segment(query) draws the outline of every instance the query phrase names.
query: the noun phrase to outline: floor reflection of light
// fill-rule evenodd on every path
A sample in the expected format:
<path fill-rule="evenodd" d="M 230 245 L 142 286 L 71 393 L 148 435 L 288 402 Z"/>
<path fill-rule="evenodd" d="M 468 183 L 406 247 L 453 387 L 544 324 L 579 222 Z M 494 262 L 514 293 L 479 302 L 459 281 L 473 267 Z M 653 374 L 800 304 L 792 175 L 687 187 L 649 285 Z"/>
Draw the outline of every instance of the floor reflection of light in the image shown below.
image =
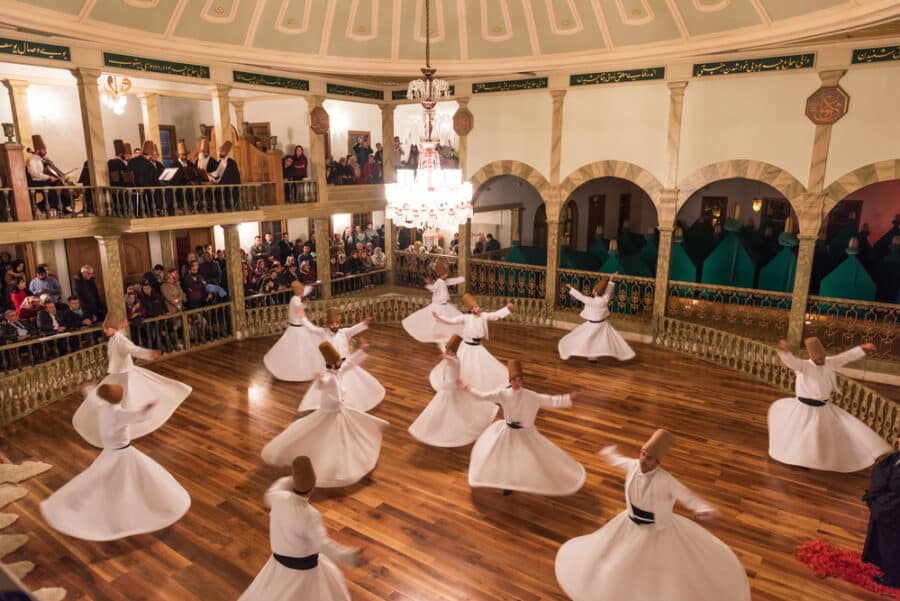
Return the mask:
<path fill-rule="evenodd" d="M 268 386 L 261 384 L 251 384 L 247 390 L 249 403 L 257 404 L 264 401 L 267 393 Z"/>

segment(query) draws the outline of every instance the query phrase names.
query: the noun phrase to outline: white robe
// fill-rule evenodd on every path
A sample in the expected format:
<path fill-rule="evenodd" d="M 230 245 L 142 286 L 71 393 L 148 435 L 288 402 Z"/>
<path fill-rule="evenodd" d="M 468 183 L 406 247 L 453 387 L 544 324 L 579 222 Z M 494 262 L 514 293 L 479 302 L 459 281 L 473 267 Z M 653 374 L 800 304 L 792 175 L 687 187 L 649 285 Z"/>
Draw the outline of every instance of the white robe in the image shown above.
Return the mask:
<path fill-rule="evenodd" d="M 610 281 L 603 295 L 596 297 L 588 297 L 574 288 L 569 289 L 570 295 L 585 305 L 580 315 L 586 321 L 561 338 L 558 344 L 559 355 L 564 361 L 573 356 L 585 357 L 595 359 L 602 356 L 611 356 L 621 361 L 629 360 L 636 355 L 624 339 L 612 326 L 608 319 L 610 315 L 608 304 L 614 289 L 614 283 Z"/>
<path fill-rule="evenodd" d="M 154 412 L 144 409 L 130 410 L 98 398 L 94 389 L 88 393 L 85 403 L 91 405 L 91 413 L 98 421 L 97 427 L 104 449 L 90 466 L 40 504 L 40 509 L 44 518 L 51 527 L 72 537 L 93 541 L 107 541 L 161 530 L 176 522 L 188 511 L 191 502 L 188 493 L 164 468 L 146 455 L 130 445 L 130 427 L 148 418 Z"/>
<path fill-rule="evenodd" d="M 240 596 L 239 601 L 307 600 L 312 601 L 350 601 L 350 596 L 341 573 L 334 562 L 352 563 L 355 550 L 340 545 L 329 538 L 323 524 L 320 512 L 310 504 L 307 497 L 293 492 L 293 477 L 284 477 L 275 482 L 265 495 L 265 504 L 270 507 L 270 542 L 273 555 L 269 558 L 246 591 Z M 291 558 L 304 558 L 318 553 L 318 565 L 310 569 L 302 570 L 288 568 L 275 559 L 274 554 Z"/>
<path fill-rule="evenodd" d="M 152 401 L 157 403 L 146 419 L 134 424 L 130 433 L 131 439 L 136 439 L 153 432 L 164 424 L 186 398 L 190 395 L 192 388 L 185 384 L 165 377 L 147 369 L 134 365 L 132 358 L 152 359 L 152 351 L 139 347 L 118 330 L 108 341 L 108 375 L 99 384 L 117 384 L 123 387 L 124 394 L 121 404 L 123 409 L 141 409 Z M 89 443 L 100 448 L 104 447 L 98 427 L 98 418 L 93 409 L 95 405 L 84 401 L 76 411 L 72 419 L 76 431 Z"/>
<path fill-rule="evenodd" d="M 345 406 L 363 411 L 368 411 L 374 408 L 384 399 L 385 389 L 375 377 L 365 370 L 356 362 L 350 362 L 341 371 L 342 398 Z M 316 347 L 323 340 L 329 341 L 344 359 L 350 356 L 350 339 L 368 328 L 364 321 L 348 328 L 340 328 L 336 333 L 327 328 L 320 328 L 304 317 L 303 322 L 304 328 L 311 332 L 319 337 Z M 320 406 L 323 393 L 320 389 L 321 380 L 317 378 L 306 392 L 298 408 L 299 411 L 312 410 Z"/>
<path fill-rule="evenodd" d="M 837 384 L 836 370 L 844 364 L 863 358 L 866 354 L 859 346 L 827 358 L 821 367 L 810 360 L 802 360 L 787 352 L 779 350 L 778 354 L 783 363 L 796 372 L 796 396 L 777 400 L 771 406 L 768 413 L 769 443 L 769 456 L 783 463 L 821 470 L 840 472 L 852 472 L 861 470 L 873 464 L 878 457 L 891 451 L 890 445 L 860 420 L 830 402 L 818 407 L 802 403 L 797 397 L 827 402 Z"/>
<path fill-rule="evenodd" d="M 388 422 L 348 406 L 343 402 L 341 380 L 344 376 L 344 371 L 328 370 L 317 379 L 321 396 L 321 406 L 311 413 L 295 421 L 268 443 L 262 450 L 262 459 L 266 464 L 278 466 L 290 466 L 295 456 L 307 455 L 312 462 L 317 475 L 317 487 L 324 488 L 349 486 L 359 481 L 375 468 L 380 454 L 383 429 L 388 426 Z M 359 364 L 365 356 L 364 351 L 356 351 L 345 363 Z"/>
<path fill-rule="evenodd" d="M 610 448 L 602 452 L 609 462 L 626 473 L 625 491 L 626 509 L 594 533 L 572 539 L 563 544 L 555 558 L 556 577 L 562 589 L 574 601 L 662 600 L 671 601 L 750 601 L 750 587 L 744 568 L 728 546 L 692 520 L 672 513 L 676 499 L 695 513 L 709 511 L 710 507 L 661 467 L 642 474 L 639 461 L 622 457 Z M 635 506 L 654 515 L 654 523 L 639 525 L 631 521 Z"/>
<path fill-rule="evenodd" d="M 304 382 L 313 380 L 325 367 L 324 361 L 318 349 L 318 345 L 321 341 L 321 336 L 305 327 L 299 312 L 305 307 L 301 297 L 295 296 L 291 299 L 288 309 L 288 326 L 280 338 L 264 357 L 264 363 L 269 372 L 277 379 L 283 381 Z"/>
<path fill-rule="evenodd" d="M 432 284 L 424 285 L 432 293 L 432 299 L 429 305 L 411 314 L 402 320 L 402 326 L 408 334 L 420 342 L 430 342 L 441 343 L 445 342 L 454 334 L 461 335 L 461 328 L 457 325 L 451 325 L 434 319 L 432 313 L 436 312 L 446 318 L 450 319 L 461 315 L 460 311 L 450 303 L 450 298 L 448 286 L 464 283 L 465 277 L 447 278 L 448 279 L 439 278 Z"/>
<path fill-rule="evenodd" d="M 533 424 L 540 406 L 563 408 L 571 407 L 570 395 L 546 395 L 522 388 L 518 390 L 507 388 L 497 392 L 486 394 L 471 390 L 471 395 L 480 400 L 500 404 L 503 409 L 504 420 L 496 421 L 483 432 L 472 449 L 469 471 L 469 484 L 473 487 L 490 487 L 553 496 L 562 496 L 576 493 L 584 484 L 586 473 L 584 467 L 539 433 Z M 517 430 L 509 426 L 510 422 L 521 425 Z"/>
<path fill-rule="evenodd" d="M 419 441 L 432 446 L 443 447 L 456 447 L 472 444 L 492 422 L 497 412 L 497 407 L 474 399 L 469 393 L 458 387 L 457 383 L 460 377 L 460 361 L 456 356 L 450 356 L 443 359 L 438 365 L 442 374 L 442 379 L 439 390 L 426 407 L 409 428 L 410 434 Z"/>
<path fill-rule="evenodd" d="M 462 314 L 454 318 L 437 317 L 440 322 L 453 325 L 462 324 L 462 332 L 463 342 L 456 353 L 460 360 L 462 377 L 473 389 L 488 391 L 503 388 L 509 385 L 507 369 L 483 346 L 483 342 L 489 338 L 488 322 L 505 318 L 510 314 L 510 310 L 504 307 L 494 312 L 482 312 L 477 316 L 471 313 Z M 432 371 L 429 379 L 434 389 L 438 390 L 442 381 L 442 375 L 435 367 Z"/>

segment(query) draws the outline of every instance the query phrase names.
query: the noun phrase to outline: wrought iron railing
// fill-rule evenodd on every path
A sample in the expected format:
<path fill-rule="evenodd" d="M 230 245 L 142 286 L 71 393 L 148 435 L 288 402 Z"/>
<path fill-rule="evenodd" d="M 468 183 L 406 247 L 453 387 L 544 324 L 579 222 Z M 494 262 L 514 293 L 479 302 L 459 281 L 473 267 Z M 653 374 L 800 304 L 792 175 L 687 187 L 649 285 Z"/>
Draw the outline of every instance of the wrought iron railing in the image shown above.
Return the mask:
<path fill-rule="evenodd" d="M 483 260 L 502 261 L 510 249 L 506 248 L 507 249 L 500 249 L 488 251 L 484 251 L 480 253 L 473 253 L 471 256 L 476 259 Z"/>
<path fill-rule="evenodd" d="M 772 342 L 786 337 L 791 307 L 791 294 L 787 293 L 677 281 L 669 281 L 666 315 L 675 319 L 696 323 L 756 339 Z"/>
<path fill-rule="evenodd" d="M 454 255 L 448 255 L 428 253 L 423 253 L 412 251 L 394 251 L 394 276 L 396 285 L 419 288 L 424 286 L 426 277 L 434 277 L 434 271 L 433 266 L 436 261 L 441 261 L 447 264 L 451 278 L 457 275 L 458 257 Z"/>
<path fill-rule="evenodd" d="M 302 181 L 285 181 L 284 186 L 285 198 L 285 202 L 289 204 L 310 203 L 318 202 L 318 185 L 316 181 Z"/>
<path fill-rule="evenodd" d="M 386 275 L 387 271 L 384 268 L 363 273 L 350 275 L 332 279 L 331 283 L 332 297 L 340 296 L 363 291 L 374 291 L 373 288 L 384 286 L 386 282 Z"/>
<path fill-rule="evenodd" d="M 804 336 L 817 336 L 827 349 L 838 351 L 866 342 L 872 342 L 877 349 L 870 355 L 880 359 L 895 360 L 900 359 L 900 305 L 894 304 L 813 296 L 809 296 L 807 304 L 804 329 Z"/>
<path fill-rule="evenodd" d="M 96 213 L 96 205 L 98 198 L 98 189 L 79 185 L 73 186 L 36 186 L 28 188 L 33 216 L 35 220 L 50 219 L 89 215 Z"/>
<path fill-rule="evenodd" d="M 264 293 L 250 295 L 245 297 L 245 308 L 251 308 L 270 306 L 287 305 L 294 294 L 292 288 L 286 288 L 280 290 Z"/>
<path fill-rule="evenodd" d="M 224 303 L 156 317 L 132 320 L 129 325 L 131 339 L 139 346 L 159 350 L 165 355 L 204 346 L 230 337 L 233 330 L 231 314 L 232 304 Z"/>
<path fill-rule="evenodd" d="M 651 322 L 656 283 L 654 278 L 617 275 L 615 281 L 615 287 L 608 306 L 611 313 L 618 319 L 628 319 L 647 323 Z M 594 286 L 603 274 L 586 271 L 559 269 L 556 307 L 562 310 L 580 311 L 583 305 L 568 293 L 567 284 L 590 297 Z"/>
<path fill-rule="evenodd" d="M 31 338 L 0 346 L 0 371 L 7 372 L 25 369 L 33 366 L 74 352 L 94 345 L 105 340 L 100 327 L 93 327 L 47 336 Z"/>
<path fill-rule="evenodd" d="M 234 185 L 209 184 L 185 186 L 132 187 L 113 187 L 106 189 L 103 198 L 106 205 L 106 215 L 128 219 L 185 215 L 210 214 L 258 210 L 262 204 L 270 204 L 274 193 L 271 183 L 262 182 Z"/>
<path fill-rule="evenodd" d="M 546 267 L 542 266 L 481 260 L 477 259 L 470 259 L 468 263 L 469 272 L 468 279 L 468 290 L 477 295 L 502 296 L 518 298 L 544 298 L 546 293 Z"/>
<path fill-rule="evenodd" d="M 14 200 L 13 197 L 13 188 L 4 188 L 0 187 L 0 221 L 14 221 L 15 217 L 13 209 Z"/>
<path fill-rule="evenodd" d="M 758 341 L 701 325 L 665 317 L 660 320 L 654 343 L 664 348 L 691 355 L 743 373 L 789 393 L 794 394 L 794 372 L 780 361 L 774 347 Z M 855 380 L 838 374 L 838 387 L 830 400 L 865 423 L 891 444 L 900 436 L 900 404 L 890 400 Z"/>

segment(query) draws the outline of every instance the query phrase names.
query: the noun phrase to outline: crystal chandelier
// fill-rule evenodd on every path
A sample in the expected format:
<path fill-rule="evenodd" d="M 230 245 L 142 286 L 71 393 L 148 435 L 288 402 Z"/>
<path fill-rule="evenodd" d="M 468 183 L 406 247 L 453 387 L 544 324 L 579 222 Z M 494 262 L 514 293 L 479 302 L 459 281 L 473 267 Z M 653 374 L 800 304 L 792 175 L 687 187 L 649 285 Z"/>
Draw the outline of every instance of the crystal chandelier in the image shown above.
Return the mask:
<path fill-rule="evenodd" d="M 399 226 L 424 229 L 438 227 L 455 231 L 472 216 L 472 183 L 463 181 L 460 169 L 441 169 L 440 157 L 436 147 L 440 141 L 435 139 L 438 122 L 436 115 L 436 102 L 450 98 L 450 87 L 447 82 L 433 77 L 436 71 L 430 64 L 430 0 L 424 0 L 426 27 L 425 68 L 421 69 L 423 77 L 409 83 L 407 98 L 421 103 L 424 111 L 421 136 L 418 142 L 419 157 L 416 169 L 397 169 L 397 182 L 386 185 L 387 208 L 385 216 Z"/>
<path fill-rule="evenodd" d="M 115 115 L 122 115 L 124 112 L 124 108 L 127 103 L 127 93 L 131 89 L 132 83 L 127 77 L 109 74 L 107 78 L 104 88 L 102 92 L 101 100 L 103 104 L 112 110 Z"/>

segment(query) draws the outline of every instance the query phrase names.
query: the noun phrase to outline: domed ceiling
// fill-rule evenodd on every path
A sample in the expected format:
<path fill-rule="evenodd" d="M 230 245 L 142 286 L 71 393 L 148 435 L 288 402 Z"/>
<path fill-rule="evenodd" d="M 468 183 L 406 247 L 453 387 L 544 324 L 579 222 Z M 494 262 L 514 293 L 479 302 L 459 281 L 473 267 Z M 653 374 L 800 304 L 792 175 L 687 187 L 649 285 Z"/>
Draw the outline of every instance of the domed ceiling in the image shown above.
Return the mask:
<path fill-rule="evenodd" d="M 686 58 L 723 51 L 744 50 L 786 43 L 882 23 L 898 15 L 900 2 L 881 0 L 432 0 L 433 62 L 443 75 L 499 74 L 523 71 L 560 69 L 599 64 Z M 0 4 L 0 19 L 8 26 L 41 31 L 98 44 L 109 50 L 128 50 L 156 56 L 241 63 L 313 72 L 407 76 L 416 72 L 423 59 L 425 34 L 423 0 L 3 0 Z"/>

